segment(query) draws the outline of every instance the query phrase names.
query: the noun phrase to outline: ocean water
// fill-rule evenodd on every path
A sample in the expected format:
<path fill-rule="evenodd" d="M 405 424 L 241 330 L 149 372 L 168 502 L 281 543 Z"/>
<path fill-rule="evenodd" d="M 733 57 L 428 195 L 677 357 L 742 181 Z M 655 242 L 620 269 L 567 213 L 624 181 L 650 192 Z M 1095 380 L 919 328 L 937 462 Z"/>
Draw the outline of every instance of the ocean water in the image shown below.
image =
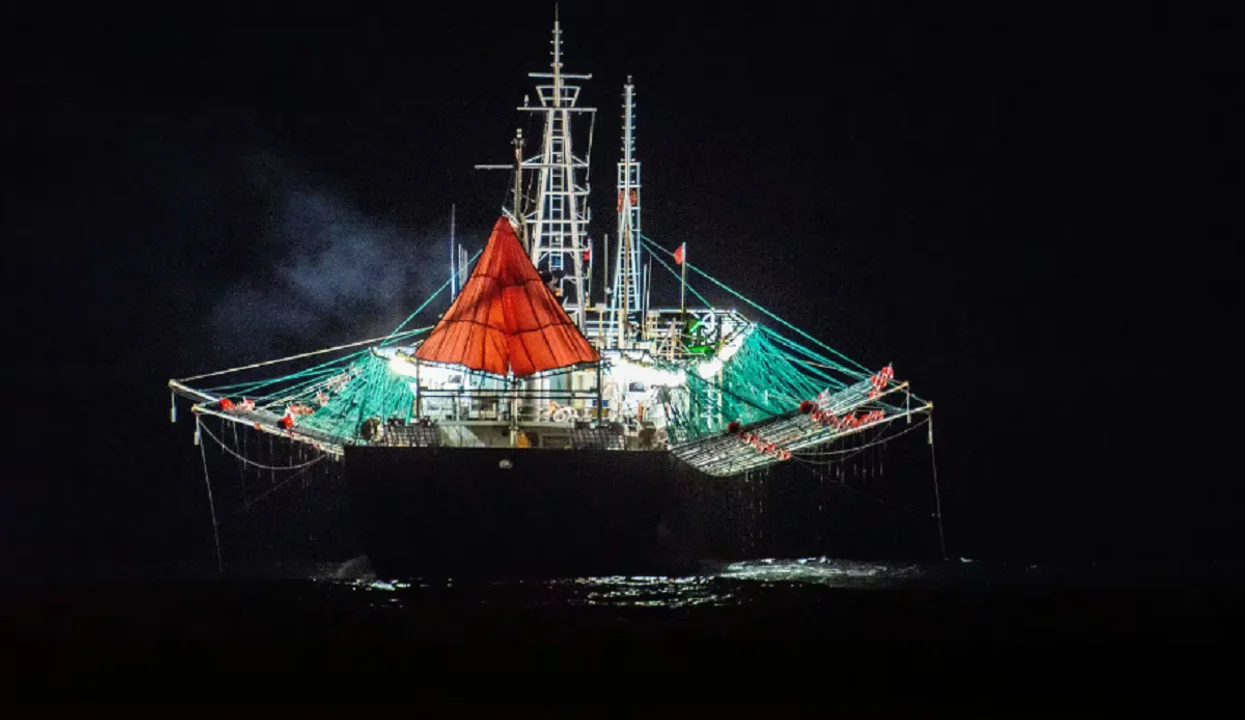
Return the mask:
<path fill-rule="evenodd" d="M 1045 671 L 1071 673 L 1071 679 L 1101 678 L 1101 666 L 1158 668 L 1233 644 L 1240 638 L 1241 582 L 1227 572 L 1130 567 L 1007 565 L 961 561 L 933 564 L 838 560 L 826 558 L 767 559 L 707 566 L 687 576 L 574 577 L 488 582 L 376 577 L 362 557 L 312 566 L 237 568 L 227 579 L 136 580 L 8 589 L 2 596 L 10 677 L 22 691 L 50 687 L 61 693 L 110 686 L 102 679 L 179 669 L 169 684 L 189 693 L 203 677 L 258 678 L 370 678 L 397 673 L 418 684 L 459 671 L 593 673 L 612 678 L 639 670 L 683 677 L 780 677 L 839 688 L 874 687 L 879 683 L 934 683 L 946 691 L 973 674 L 1013 686 L 1025 677 L 1017 669 L 1053 653 L 1061 659 Z M 865 705 L 893 696 L 867 695 Z"/>

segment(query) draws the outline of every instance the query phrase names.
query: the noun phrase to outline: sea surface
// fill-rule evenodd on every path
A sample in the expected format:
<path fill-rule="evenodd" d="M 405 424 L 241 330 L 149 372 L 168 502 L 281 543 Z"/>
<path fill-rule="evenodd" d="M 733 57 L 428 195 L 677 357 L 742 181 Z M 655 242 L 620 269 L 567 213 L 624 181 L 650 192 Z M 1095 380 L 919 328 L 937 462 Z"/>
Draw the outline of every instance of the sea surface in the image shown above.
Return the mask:
<path fill-rule="evenodd" d="M 864 706 L 907 698 L 893 689 L 905 683 L 930 684 L 946 699 L 971 677 L 976 698 L 1063 674 L 1061 692 L 1074 687 L 1103 690 L 1126 669 L 1135 680 L 1166 666 L 1187 669 L 1227 648 L 1240 648 L 1241 577 L 1209 565 L 1198 570 L 1130 567 L 1011 565 L 960 561 L 932 564 L 838 560 L 826 558 L 770 559 L 712 565 L 687 576 L 575 577 L 487 582 L 376 577 L 363 558 L 301 566 L 235 568 L 223 578 L 136 579 L 9 588 L 2 594 L 9 681 L 22 693 L 109 692 L 116 677 L 136 678 L 177 668 L 164 685 L 188 694 L 208 677 L 230 677 L 234 690 L 263 677 L 348 678 L 367 683 L 397 674 L 417 684 L 462 671 L 513 675 L 547 671 L 613 678 L 636 671 L 684 678 L 703 695 L 705 678 L 717 678 L 713 697 L 720 701 L 732 689 L 726 678 L 784 678 L 780 684 L 838 690 L 823 700 L 844 700 L 843 689 L 859 689 Z"/>

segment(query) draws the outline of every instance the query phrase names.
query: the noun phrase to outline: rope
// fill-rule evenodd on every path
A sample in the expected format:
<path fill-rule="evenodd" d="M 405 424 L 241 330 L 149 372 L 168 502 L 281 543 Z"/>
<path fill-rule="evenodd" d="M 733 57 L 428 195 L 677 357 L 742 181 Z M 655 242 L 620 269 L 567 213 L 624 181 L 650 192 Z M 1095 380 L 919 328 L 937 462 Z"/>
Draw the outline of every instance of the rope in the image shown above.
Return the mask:
<path fill-rule="evenodd" d="M 211 515 L 215 547 L 218 564 L 218 573 L 223 573 L 223 563 L 219 533 L 208 469 L 205 447 L 203 443 L 199 443 L 205 475 L 205 482 Z M 196 432 L 204 430 L 201 420 L 196 416 Z"/>
<path fill-rule="evenodd" d="M 845 367 L 817 353 L 794 342 L 763 326 L 756 326 L 769 337 L 807 355 L 821 363 L 810 363 L 794 357 L 787 357 L 788 361 L 819 365 L 827 369 L 837 370 L 851 377 L 859 377 L 857 371 Z M 664 268 L 676 278 L 681 280 L 681 275 L 665 262 L 657 254 L 651 254 L 658 262 Z M 698 299 L 712 309 L 713 305 L 705 297 L 688 284 L 688 290 Z M 834 385 L 843 386 L 842 382 L 827 376 L 814 370 L 818 376 Z M 656 245 L 649 238 L 642 238 L 652 244 Z"/>
<path fill-rule="evenodd" d="M 182 383 L 256 368 L 309 357 L 345 349 L 378 342 L 393 338 L 396 332 L 385 338 L 376 338 L 300 354 L 283 358 L 255 363 L 230 369 L 184 378 L 177 381 Z M 422 332 L 429 328 L 423 328 L 405 332 L 401 335 L 408 336 Z"/>
<path fill-rule="evenodd" d="M 346 364 L 370 352 L 370 350 L 365 349 L 312 367 L 287 376 L 251 382 L 209 388 L 210 391 L 221 393 L 228 391 L 238 394 L 252 394 L 245 391 L 253 391 L 282 381 L 295 379 L 317 373 L 328 374 L 337 365 Z"/>
<path fill-rule="evenodd" d="M 299 465 L 291 466 L 273 466 L 265 465 L 252 461 L 230 448 L 222 441 L 214 435 L 205 426 L 201 429 L 224 450 L 246 464 L 259 469 L 272 471 L 283 470 L 295 470 L 308 467 L 324 459 L 328 455 L 322 452 L 321 456 Z"/>
<path fill-rule="evenodd" d="M 932 420 L 932 412 L 928 420 L 929 428 L 929 432 L 928 436 L 931 453 L 931 462 L 936 505 L 936 514 L 942 560 L 947 561 L 947 556 L 944 532 L 941 509 L 940 493 L 937 479 L 936 462 L 933 439 Z"/>
<path fill-rule="evenodd" d="M 732 295 L 750 305 L 784 326 L 828 351 L 838 356 L 859 368 L 865 373 L 861 377 L 868 376 L 871 372 L 865 366 L 850 358 L 800 329 L 726 285 L 697 267 L 685 261 L 687 266 Z M 647 236 L 641 235 L 641 239 L 672 256 L 673 252 L 658 244 Z"/>
<path fill-rule="evenodd" d="M 761 332 L 771 339 L 824 364 L 844 374 L 853 379 L 859 379 L 863 377 L 858 373 L 824 356 L 785 337 L 773 330 L 762 325 L 757 325 Z"/>
<path fill-rule="evenodd" d="M 295 467 L 303 468 L 290 477 L 251 500 L 233 512 L 234 515 L 248 510 L 253 506 L 298 478 L 310 469 L 310 467 L 323 461 L 327 455 L 323 455 L 309 463 Z"/>
<path fill-rule="evenodd" d="M 650 257 L 657 260 L 657 262 L 677 279 L 682 283 L 682 275 L 667 264 L 659 256 L 650 253 Z M 711 309 L 715 306 L 691 286 L 687 285 L 688 290 L 707 307 Z"/>
<path fill-rule="evenodd" d="M 388 337 L 382 339 L 381 345 L 385 345 L 394 340 L 401 329 L 423 310 L 438 296 L 450 286 L 451 280 L 447 280 L 414 311 L 401 323 L 400 323 Z M 480 248 L 471 258 L 468 262 L 469 267 L 481 254 L 484 248 Z"/>
<path fill-rule="evenodd" d="M 308 395 L 314 390 L 326 388 L 332 379 L 341 375 L 341 372 L 333 373 L 324 370 L 320 375 L 300 385 L 293 385 L 282 390 L 284 394 L 280 395 L 273 394 L 252 398 L 257 401 L 263 401 L 265 407 L 271 408 L 284 406 L 300 397 Z M 297 375 L 286 378 L 281 378 L 269 384 L 289 379 L 298 379 Z M 365 351 L 359 355 L 365 355 L 371 351 Z"/>

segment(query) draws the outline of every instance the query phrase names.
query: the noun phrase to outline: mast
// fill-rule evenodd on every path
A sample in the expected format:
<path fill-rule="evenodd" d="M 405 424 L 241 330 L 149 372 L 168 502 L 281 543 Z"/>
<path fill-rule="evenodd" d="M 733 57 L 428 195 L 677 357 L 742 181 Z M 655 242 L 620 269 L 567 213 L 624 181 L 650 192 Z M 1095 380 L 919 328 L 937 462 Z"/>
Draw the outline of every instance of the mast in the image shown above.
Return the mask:
<path fill-rule="evenodd" d="M 609 276 L 609 234 L 605 233 L 603 240 L 603 267 L 602 280 L 603 301 L 600 307 L 605 310 L 598 313 L 599 349 L 607 348 L 608 338 L 607 319 L 611 292 Z"/>
<path fill-rule="evenodd" d="M 623 116 L 622 159 L 618 164 L 617 184 L 618 192 L 618 246 L 615 267 L 614 287 L 611 300 L 618 329 L 618 343 L 621 348 L 629 342 L 628 320 L 634 312 L 642 327 L 644 322 L 643 313 L 645 296 L 639 236 L 641 229 L 640 198 L 640 164 L 634 160 L 634 85 L 629 75 L 624 89 Z"/>
<path fill-rule="evenodd" d="M 596 109 L 577 106 L 581 87 L 572 81 L 592 79 L 590 74 L 571 74 L 563 71 L 561 27 L 556 11 L 553 31 L 551 73 L 529 73 L 529 77 L 550 82 L 536 85 L 539 106 L 518 109 L 544 115 L 544 131 L 540 155 L 523 161 L 520 167 L 538 173 L 538 197 L 531 211 L 523 216 L 527 224 L 531 258 L 538 268 L 553 273 L 564 298 L 564 309 L 583 331 L 590 302 L 591 276 L 585 257 L 590 254 L 587 231 L 590 215 L 587 206 L 589 164 L 587 155 L 577 156 L 574 151 L 572 120 L 586 113 L 593 117 Z M 587 137 L 587 147 L 590 152 L 592 131 L 591 125 Z"/>
<path fill-rule="evenodd" d="M 642 284 L 645 292 L 641 317 L 641 340 L 646 341 L 650 338 L 649 327 L 649 317 L 648 313 L 651 307 L 651 273 L 652 263 L 650 257 L 644 268 L 643 282 Z"/>
<path fill-rule="evenodd" d="M 532 106 L 527 95 L 519 111 L 543 114 L 543 128 L 540 152 L 535 157 L 523 158 L 521 131 L 516 134 L 516 162 L 509 164 L 476 164 L 475 169 L 516 170 L 512 208 L 502 210 L 515 220 L 522 244 L 537 268 L 553 274 L 566 311 L 582 332 L 591 300 L 590 241 L 586 232 L 591 215 L 586 203 L 589 190 L 589 165 L 596 108 L 577 106 L 581 87 L 572 81 L 591 80 L 592 74 L 571 74 L 563 71 L 560 21 L 555 7 L 550 73 L 530 72 L 529 77 L 546 82 L 536 85 L 538 105 Z M 578 120 L 584 113 L 591 119 L 587 135 L 587 154 L 580 156 L 574 153 L 572 119 Z M 537 198 L 523 202 L 522 183 L 524 172 L 537 174 Z"/>

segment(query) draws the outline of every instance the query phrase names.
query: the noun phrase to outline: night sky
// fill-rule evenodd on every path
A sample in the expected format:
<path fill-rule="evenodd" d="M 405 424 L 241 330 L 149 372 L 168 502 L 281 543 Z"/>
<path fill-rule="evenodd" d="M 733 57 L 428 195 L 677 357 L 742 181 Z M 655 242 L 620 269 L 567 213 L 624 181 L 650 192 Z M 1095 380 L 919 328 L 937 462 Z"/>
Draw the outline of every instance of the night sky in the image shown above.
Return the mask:
<path fill-rule="evenodd" d="M 643 165 L 645 234 L 672 247 L 686 240 L 690 261 L 869 367 L 894 362 L 897 375 L 933 401 L 949 551 L 955 556 L 1022 560 L 1176 560 L 1236 555 L 1240 471 L 1217 467 L 1215 429 L 1225 424 L 1218 386 L 1236 373 L 1224 348 L 1237 333 L 1228 309 L 1239 236 L 1220 220 L 1240 201 L 1239 154 L 1231 137 L 1242 84 L 1228 19 L 1147 9 L 1096 14 L 1046 3 L 913 10 L 868 3 L 655 6 L 562 2 L 567 71 L 593 73 L 584 101 L 599 108 L 592 162 L 594 239 L 611 232 L 621 84 L 632 74 L 638 92 L 637 153 Z M 384 334 L 444 280 L 450 205 L 457 204 L 458 237 L 480 248 L 506 194 L 507 175 L 471 167 L 508 160 L 514 128 L 536 131 L 515 108 L 531 90 L 527 72 L 547 70 L 552 3 L 486 7 L 458 2 L 403 15 L 348 16 L 308 10 L 172 20 L 136 15 L 69 21 L 10 17 L 5 32 L 5 155 L 6 375 L 14 390 L 0 541 L 18 576 L 66 576 L 182 559 L 209 534 L 189 422 L 169 426 L 167 379 Z M 676 286 L 655 267 L 670 301 Z"/>

